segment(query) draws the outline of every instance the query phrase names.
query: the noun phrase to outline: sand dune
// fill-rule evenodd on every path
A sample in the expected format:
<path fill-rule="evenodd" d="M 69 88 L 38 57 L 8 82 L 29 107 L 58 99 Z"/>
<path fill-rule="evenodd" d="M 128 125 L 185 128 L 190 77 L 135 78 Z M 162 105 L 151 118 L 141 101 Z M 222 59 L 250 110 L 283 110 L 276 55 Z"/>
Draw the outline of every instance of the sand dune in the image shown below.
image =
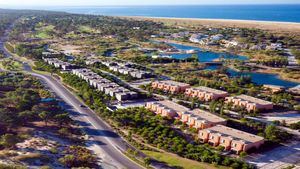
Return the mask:
<path fill-rule="evenodd" d="M 177 23 L 177 25 L 188 26 L 201 26 L 222 27 L 227 27 L 248 28 L 254 28 L 266 30 L 281 34 L 282 33 L 291 33 L 296 34 L 300 36 L 300 23 L 286 22 L 278 22 L 262 21 L 242 20 L 238 20 L 216 19 L 209 19 L 187 18 L 176 18 L 154 17 L 141 17 L 129 16 L 125 18 L 128 18 L 140 20 L 149 20 L 163 22 L 167 24 L 172 24 Z"/>

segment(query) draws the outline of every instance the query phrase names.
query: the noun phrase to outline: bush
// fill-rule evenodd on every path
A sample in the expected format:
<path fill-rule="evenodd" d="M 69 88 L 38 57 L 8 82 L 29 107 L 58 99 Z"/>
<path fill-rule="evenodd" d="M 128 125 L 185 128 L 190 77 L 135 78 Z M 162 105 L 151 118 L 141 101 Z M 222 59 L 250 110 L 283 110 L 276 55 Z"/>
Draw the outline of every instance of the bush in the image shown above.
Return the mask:
<path fill-rule="evenodd" d="M 97 163 L 97 161 L 96 156 L 91 153 L 90 150 L 86 149 L 85 147 L 77 146 L 71 146 L 66 150 L 65 151 L 66 155 L 58 160 L 67 167 L 71 167 L 69 168 L 76 167 L 89 167 L 93 168 Z"/>
<path fill-rule="evenodd" d="M 148 157 L 146 157 L 145 159 L 144 157 L 144 162 L 147 166 L 150 165 L 151 161 L 152 160 Z"/>
<path fill-rule="evenodd" d="M 2 136 L 1 135 L 0 141 L 0 145 L 4 146 L 6 148 L 11 148 L 15 146 L 15 144 L 19 142 L 19 141 L 18 137 L 12 134 L 6 134 Z"/>
<path fill-rule="evenodd" d="M 242 152 L 238 155 L 242 158 L 244 158 L 248 155 L 247 154 L 246 152 Z"/>
<path fill-rule="evenodd" d="M 27 167 L 18 165 L 12 165 L 4 164 L 0 164 L 0 169 L 27 169 Z"/>
<path fill-rule="evenodd" d="M 300 122 L 295 123 L 291 124 L 290 123 L 290 128 L 296 130 L 300 130 Z"/>

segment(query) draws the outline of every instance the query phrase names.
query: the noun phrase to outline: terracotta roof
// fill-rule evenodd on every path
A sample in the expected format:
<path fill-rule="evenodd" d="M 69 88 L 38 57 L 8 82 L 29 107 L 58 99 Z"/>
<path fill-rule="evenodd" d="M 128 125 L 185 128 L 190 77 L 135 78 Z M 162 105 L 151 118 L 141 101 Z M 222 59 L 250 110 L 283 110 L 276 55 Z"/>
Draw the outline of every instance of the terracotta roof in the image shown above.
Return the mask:
<path fill-rule="evenodd" d="M 203 110 L 197 109 L 194 110 L 190 112 L 197 117 L 199 117 L 201 119 L 206 120 L 210 122 L 217 123 L 223 122 L 227 121 L 225 119 L 211 113 Z"/>
<path fill-rule="evenodd" d="M 222 125 L 217 125 L 215 126 L 204 130 L 215 132 L 216 132 L 222 135 L 226 135 L 233 138 L 242 140 L 246 142 L 254 143 L 259 141 L 264 140 L 264 138 L 256 135 L 245 132 L 235 129 Z"/>
<path fill-rule="evenodd" d="M 201 87 L 192 88 L 195 90 L 199 90 L 211 93 L 216 94 L 227 94 L 227 92 L 220 90 L 215 89 L 203 86 L 199 86 Z"/>
<path fill-rule="evenodd" d="M 155 81 L 159 83 L 164 83 L 169 85 L 180 86 L 189 86 L 189 84 L 175 81 L 170 80 L 167 80 L 163 81 Z"/>
<path fill-rule="evenodd" d="M 177 112 L 185 112 L 189 111 L 189 109 L 185 107 L 174 102 L 168 100 L 164 100 L 164 101 L 153 102 L 156 103 L 160 104 L 162 105 Z"/>
<path fill-rule="evenodd" d="M 245 95 L 238 95 L 240 96 L 236 96 L 236 98 L 248 101 L 254 103 L 264 105 L 274 104 L 271 102 L 267 101 L 253 97 Z"/>

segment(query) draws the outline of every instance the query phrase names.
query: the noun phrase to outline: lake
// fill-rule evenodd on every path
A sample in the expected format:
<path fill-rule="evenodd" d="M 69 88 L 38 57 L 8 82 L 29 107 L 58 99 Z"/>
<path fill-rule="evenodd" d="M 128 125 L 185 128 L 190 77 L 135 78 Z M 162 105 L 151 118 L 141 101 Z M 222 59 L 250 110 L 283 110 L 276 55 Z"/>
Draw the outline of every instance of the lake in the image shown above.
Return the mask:
<path fill-rule="evenodd" d="M 252 82 L 261 85 L 266 84 L 283 86 L 288 88 L 297 86 L 300 83 L 297 83 L 281 79 L 280 79 L 278 75 L 274 74 L 259 73 L 251 72 L 238 72 L 231 69 L 226 70 L 231 77 L 244 76 L 250 76 L 252 80 Z M 236 55 L 224 53 L 220 53 L 214 52 L 209 51 L 203 52 L 201 48 L 178 44 L 170 43 L 166 43 L 178 49 L 185 50 L 191 50 L 189 49 L 200 50 L 197 54 L 199 58 L 199 62 L 210 62 L 221 57 L 223 57 L 229 59 L 247 60 L 247 57 L 243 56 Z M 191 57 L 192 54 L 172 54 L 171 56 L 174 58 L 178 59 L 182 59 L 186 58 Z M 220 66 L 211 65 L 213 66 L 209 66 L 204 70 L 216 70 L 220 68 Z"/>
<path fill-rule="evenodd" d="M 178 49 L 185 50 L 199 50 L 199 52 L 195 53 L 198 55 L 199 61 L 200 62 L 211 62 L 215 60 L 216 59 L 224 58 L 227 59 L 234 59 L 243 60 L 247 60 L 247 57 L 243 56 L 240 56 L 227 53 L 219 53 L 208 51 L 204 51 L 200 48 L 191 46 L 184 45 L 172 43 L 166 43 Z M 188 58 L 192 56 L 192 54 L 173 54 L 171 55 L 173 58 L 182 59 Z"/>

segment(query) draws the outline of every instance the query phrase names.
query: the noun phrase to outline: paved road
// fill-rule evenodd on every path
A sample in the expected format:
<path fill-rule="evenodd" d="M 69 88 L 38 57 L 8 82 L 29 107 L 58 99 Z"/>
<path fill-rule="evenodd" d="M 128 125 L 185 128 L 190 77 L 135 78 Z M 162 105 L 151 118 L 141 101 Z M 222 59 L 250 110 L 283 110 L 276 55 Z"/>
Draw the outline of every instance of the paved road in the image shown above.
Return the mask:
<path fill-rule="evenodd" d="M 295 164 L 296 168 L 300 168 L 299 163 L 300 165 L 300 145 L 299 141 L 295 141 L 287 145 L 283 145 L 275 148 L 266 152 L 257 154 L 251 154 L 247 159 L 247 161 L 253 164 L 257 165 L 258 168 L 263 169 L 281 169 Z"/>
<path fill-rule="evenodd" d="M 127 158 L 121 151 L 125 151 L 129 148 L 125 142 L 102 120 L 91 110 L 88 108 L 83 108 L 79 106 L 84 103 L 80 101 L 70 92 L 57 80 L 52 77 L 47 75 L 43 75 L 31 72 L 29 73 L 43 80 L 52 91 L 53 91 L 69 105 L 72 107 L 71 110 L 74 110 L 72 114 L 80 125 L 84 127 L 86 134 L 90 136 L 92 141 L 90 141 L 91 146 L 101 148 L 96 153 L 100 155 L 104 160 L 117 168 L 121 168 L 138 169 L 143 168 Z M 28 66 L 26 69 L 28 70 Z M 101 153 L 105 153 L 104 155 Z"/>
<path fill-rule="evenodd" d="M 113 129 L 97 116 L 95 112 L 88 108 L 83 108 L 79 105 L 85 105 L 81 101 L 74 96 L 71 92 L 62 85 L 59 81 L 48 75 L 44 75 L 32 72 L 31 67 L 27 63 L 23 63 L 24 71 L 25 71 L 38 78 L 42 80 L 44 84 L 52 90 L 58 96 L 66 103 L 65 107 L 69 107 L 71 114 L 75 118 L 79 125 L 83 127 L 86 133 L 90 138 L 88 142 L 89 145 L 97 155 L 99 158 L 100 156 L 105 168 L 116 168 L 121 169 L 125 168 L 132 169 L 139 169 L 143 168 L 143 167 L 131 160 L 122 153 L 122 151 L 126 151 L 130 146 L 117 134 L 113 130 Z M 2 49 L 5 53 L 7 57 L 11 57 L 10 53 L 3 47 L 6 37 L 2 37 L 0 45 L 0 50 Z"/>
<path fill-rule="evenodd" d="M 4 49 L 4 45 L 8 38 L 9 34 L 9 33 L 12 29 L 14 25 L 14 23 L 12 23 L 5 31 L 3 36 L 1 37 L 0 38 L 0 52 L 1 50 L 4 54 L 4 56 L 8 57 L 10 55 L 9 52 Z"/>

